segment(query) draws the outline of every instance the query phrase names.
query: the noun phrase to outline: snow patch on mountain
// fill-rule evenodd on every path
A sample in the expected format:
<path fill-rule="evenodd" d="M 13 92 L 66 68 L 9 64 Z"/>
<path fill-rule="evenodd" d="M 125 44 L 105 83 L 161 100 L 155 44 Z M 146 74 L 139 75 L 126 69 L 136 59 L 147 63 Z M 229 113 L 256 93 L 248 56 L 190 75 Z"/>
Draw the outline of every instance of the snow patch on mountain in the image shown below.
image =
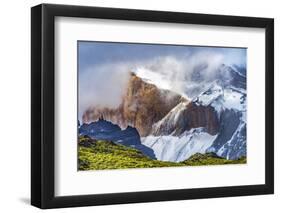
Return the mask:
<path fill-rule="evenodd" d="M 119 130 L 115 133 L 108 134 L 104 129 L 99 129 L 98 134 L 94 134 L 92 130 L 87 133 L 96 137 L 101 136 L 119 143 L 147 151 L 146 148 L 159 160 L 177 162 L 183 161 L 197 153 L 202 153 L 213 152 L 222 157 L 229 159 L 237 159 L 242 156 L 246 156 L 246 109 L 247 105 L 246 84 L 246 70 L 239 70 L 239 67 L 222 65 L 218 68 L 214 69 L 214 74 L 206 79 L 206 70 L 208 66 L 206 65 L 195 68 L 194 75 L 186 76 L 167 76 L 167 72 L 161 72 L 162 69 L 158 68 L 155 70 L 151 67 L 140 66 L 133 69 L 132 72 L 143 81 L 147 83 L 152 84 L 161 89 L 172 91 L 181 95 L 185 98 L 171 109 L 171 108 L 151 124 L 152 128 L 149 127 L 148 136 L 140 138 L 136 141 L 136 135 L 131 133 L 133 129 L 128 129 L 124 132 Z M 128 107 L 133 111 L 137 111 L 137 101 Z M 169 75 L 174 73 L 169 70 Z M 133 122 L 130 126 L 135 127 Z M 142 122 L 146 124 L 147 120 Z"/>
<path fill-rule="evenodd" d="M 235 65 L 230 65 L 229 67 L 235 72 L 242 77 L 246 78 L 246 75 L 242 72 L 240 71 L 241 69 L 242 68 L 238 69 L 240 68 Z"/>
<path fill-rule="evenodd" d="M 239 111 L 245 111 L 246 109 L 246 92 L 244 89 L 232 87 L 231 86 L 227 87 L 223 87 L 220 83 L 219 81 L 215 81 L 210 87 L 209 89 L 202 93 L 197 97 L 193 100 L 193 101 L 199 105 L 207 106 L 210 105 L 214 107 L 219 114 L 222 110 L 229 109 L 233 109 Z"/>
<path fill-rule="evenodd" d="M 185 132 L 179 136 L 168 135 L 160 136 L 149 136 L 141 138 L 142 144 L 152 149 L 153 149 L 155 155 L 158 160 L 167 161 L 178 162 L 183 161 L 187 159 L 194 154 L 199 153 L 206 153 L 206 151 L 212 144 L 216 137 L 216 135 L 211 135 L 205 132 L 203 128 L 196 128 Z"/>
<path fill-rule="evenodd" d="M 187 101 L 183 101 L 177 105 L 162 119 L 156 123 L 152 126 L 152 133 L 155 132 L 160 131 L 158 130 L 162 127 L 161 126 L 165 125 L 167 131 L 176 125 L 179 120 L 183 115 L 184 111 L 186 108 L 189 102 Z M 164 135 L 164 132 L 163 133 Z"/>
<path fill-rule="evenodd" d="M 213 107 L 220 121 L 220 125 L 218 133 L 215 135 L 210 135 L 203 127 L 191 129 L 190 131 L 184 131 L 183 133 L 180 131 L 175 132 L 182 127 L 187 127 L 190 122 L 188 119 L 184 122 L 183 118 L 186 118 L 187 114 L 184 114 L 190 102 L 181 102 L 176 106 L 162 119 L 153 125 L 152 131 L 152 135 L 141 139 L 142 143 L 154 150 L 157 159 L 168 161 L 181 161 L 198 152 L 200 153 L 213 152 L 222 157 L 229 159 L 237 159 L 242 156 L 246 156 L 246 91 L 242 88 L 237 88 L 231 85 L 223 85 L 223 82 L 219 81 L 214 81 L 207 89 L 191 101 L 198 106 L 209 106 Z"/>
<path fill-rule="evenodd" d="M 154 71 L 148 68 L 139 66 L 133 69 L 132 70 L 132 71 L 136 76 L 140 78 L 145 82 L 154 85 L 160 89 L 167 90 L 174 92 L 178 94 L 187 99 L 189 99 L 188 95 L 183 91 L 183 88 L 185 84 L 186 86 L 186 81 L 182 78 L 179 77 L 179 76 L 171 78 L 171 76 L 168 76 L 167 73 L 163 73 L 158 71 Z"/>
<path fill-rule="evenodd" d="M 158 88 L 167 90 L 171 90 L 172 84 L 171 86 L 171 81 L 164 76 L 166 75 L 164 75 L 159 72 L 154 72 L 149 69 L 148 69 L 144 67 L 138 67 L 132 71 L 140 78 L 144 81 L 148 83 L 153 84 L 158 87 Z"/>
<path fill-rule="evenodd" d="M 241 134 L 242 133 L 244 128 L 246 128 L 246 124 L 244 123 L 240 123 L 240 124 L 235 132 L 232 136 L 231 139 L 226 142 L 217 152 L 217 153 L 219 156 L 223 156 L 227 159 L 232 159 L 235 154 L 234 152 L 235 152 L 239 151 L 238 156 L 241 156 L 246 155 L 246 144 L 245 135 Z M 240 153 L 241 152 L 243 153 Z"/>

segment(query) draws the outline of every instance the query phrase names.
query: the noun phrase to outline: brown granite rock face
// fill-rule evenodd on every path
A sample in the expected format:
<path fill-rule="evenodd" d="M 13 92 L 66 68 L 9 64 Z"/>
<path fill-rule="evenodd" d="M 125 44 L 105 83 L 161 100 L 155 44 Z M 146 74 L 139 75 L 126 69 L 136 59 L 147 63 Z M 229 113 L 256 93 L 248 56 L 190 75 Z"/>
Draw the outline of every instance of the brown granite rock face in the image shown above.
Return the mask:
<path fill-rule="evenodd" d="M 206 128 L 206 131 L 211 134 L 214 135 L 219 131 L 219 120 L 217 114 L 214 109 L 213 107 L 209 106 L 196 105 L 195 103 L 191 103 L 187 106 L 186 113 L 186 118 L 188 121 L 188 129 L 200 127 L 202 127 Z"/>
<path fill-rule="evenodd" d="M 165 116 L 162 120 L 155 124 L 154 124 L 152 129 L 151 134 L 156 136 L 173 134 L 174 135 L 180 135 L 184 132 L 194 128 L 204 127 L 209 134 L 214 135 L 218 133 L 219 129 L 219 120 L 217 114 L 214 109 L 214 108 L 210 106 L 206 106 L 198 105 L 192 102 L 181 102 Z"/>
<path fill-rule="evenodd" d="M 82 117 L 83 123 L 87 123 L 98 120 L 101 116 L 106 120 L 110 121 L 115 124 L 118 124 L 120 127 L 125 128 L 129 125 L 136 128 L 141 136 L 147 136 L 150 132 L 153 124 L 160 120 L 173 108 L 182 100 L 181 96 L 177 94 L 167 90 L 163 90 L 158 88 L 154 85 L 145 82 L 134 74 L 132 74 L 129 81 L 127 89 L 126 94 L 123 98 L 122 102 L 119 107 L 115 109 L 101 108 L 94 108 L 92 107 L 86 110 Z"/>

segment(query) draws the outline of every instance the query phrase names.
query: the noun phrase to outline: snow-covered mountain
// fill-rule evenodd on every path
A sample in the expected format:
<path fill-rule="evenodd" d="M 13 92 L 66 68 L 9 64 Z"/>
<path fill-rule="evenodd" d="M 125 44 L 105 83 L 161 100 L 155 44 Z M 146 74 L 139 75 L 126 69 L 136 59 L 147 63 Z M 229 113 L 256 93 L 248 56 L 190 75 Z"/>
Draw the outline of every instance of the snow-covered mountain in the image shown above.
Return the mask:
<path fill-rule="evenodd" d="M 139 68 L 132 73 L 126 92 L 121 105 L 116 109 L 109 109 L 105 108 L 101 109 L 93 108 L 86 110 L 83 116 L 83 123 L 79 128 L 81 134 L 86 134 L 98 139 L 106 139 L 110 140 L 139 149 L 149 156 L 155 156 L 158 160 L 179 162 L 187 159 L 195 153 L 206 153 L 211 152 L 215 153 L 219 156 L 229 159 L 237 159 L 246 155 L 246 110 L 247 106 L 246 83 L 246 68 L 235 65 L 228 66 L 223 64 L 207 80 L 200 75 L 204 72 L 205 66 L 200 66 L 197 71 L 185 85 L 181 83 L 181 87 L 177 88 L 165 75 L 153 72 L 145 68 Z M 109 132 L 104 131 L 105 127 L 102 125 L 108 125 L 107 121 L 95 123 L 101 116 L 111 123 Z"/>
<path fill-rule="evenodd" d="M 233 77 L 227 82 L 222 79 L 217 79 L 209 84 L 208 88 L 190 101 L 185 101 L 180 103 L 176 106 L 161 120 L 154 124 L 150 136 L 142 138 L 142 143 L 154 150 L 157 159 L 171 161 L 181 161 L 188 158 L 195 153 L 200 153 L 213 152 L 222 157 L 229 159 L 237 159 L 246 155 L 246 92 L 245 87 L 246 77 L 235 68 L 223 65 L 221 69 L 226 69 Z"/>
<path fill-rule="evenodd" d="M 242 156 L 246 156 L 246 119 L 247 97 L 243 82 L 246 82 L 246 77 L 240 73 L 236 70 L 230 68 L 233 72 L 235 81 L 232 81 L 232 84 L 225 84 L 225 82 L 219 80 L 214 82 L 209 89 L 201 94 L 193 100 L 196 104 L 206 106 L 212 106 L 216 110 L 219 120 L 220 126 L 217 137 L 213 142 L 211 146 L 205 151 L 210 152 L 215 152 L 218 156 L 224 157 L 228 159 L 236 159 Z"/>
<path fill-rule="evenodd" d="M 197 128 L 186 131 L 179 135 L 173 135 L 175 134 L 156 136 L 152 135 L 142 138 L 142 144 L 154 150 L 155 155 L 158 160 L 177 162 L 183 161 L 187 159 L 191 156 L 197 153 L 206 153 L 206 150 L 212 145 L 214 140 L 216 139 L 217 135 L 212 135 L 208 133 L 202 128 Z"/>

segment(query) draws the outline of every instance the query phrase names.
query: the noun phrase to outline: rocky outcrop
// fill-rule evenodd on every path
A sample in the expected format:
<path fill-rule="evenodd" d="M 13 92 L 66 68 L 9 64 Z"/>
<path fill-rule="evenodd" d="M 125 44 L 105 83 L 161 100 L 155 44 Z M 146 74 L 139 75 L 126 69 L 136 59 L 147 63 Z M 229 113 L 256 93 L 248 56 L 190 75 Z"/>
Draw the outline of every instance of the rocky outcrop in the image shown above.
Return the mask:
<path fill-rule="evenodd" d="M 114 109 L 93 107 L 86 110 L 83 116 L 83 123 L 89 123 L 98 120 L 101 116 L 106 120 L 118 125 L 124 129 L 128 126 L 136 127 L 141 137 L 146 136 L 150 134 L 158 136 L 159 135 L 168 135 L 172 133 L 178 135 L 193 128 L 204 127 L 209 134 L 214 135 L 219 131 L 219 121 L 216 113 L 213 107 L 199 105 L 193 102 L 188 101 L 179 95 L 167 90 L 163 90 L 156 87 L 155 85 L 145 82 L 140 78 L 133 74 L 132 74 L 128 84 L 126 94 L 123 98 L 122 102 L 118 108 Z"/>
<path fill-rule="evenodd" d="M 94 140 L 100 140 L 113 141 L 114 143 L 123 145 L 131 147 L 137 149 L 143 153 L 145 155 L 151 158 L 151 159 L 155 159 L 155 156 L 153 150 L 141 144 L 140 136 L 138 132 L 135 128 L 129 126 L 125 129 L 123 130 L 117 125 L 111 123 L 111 122 L 102 119 L 102 118 L 97 121 L 88 124 L 84 124 L 80 126 L 79 131 L 79 138 L 87 139 L 89 137 Z M 88 140 L 80 140 L 80 145 L 83 141 L 83 145 L 86 146 L 88 145 Z"/>
<path fill-rule="evenodd" d="M 157 122 L 163 118 L 172 109 L 184 99 L 181 96 L 175 93 L 170 91 L 157 88 L 155 85 L 146 82 L 132 73 L 129 81 L 126 93 L 123 98 L 122 102 L 119 107 L 115 109 L 91 107 L 85 111 L 82 118 L 84 123 L 89 123 L 98 120 L 101 116 L 106 120 L 110 121 L 115 124 L 117 124 L 121 127 L 125 129 L 128 125 L 136 128 L 141 136 L 147 136 L 150 132 L 153 124 Z"/>
<path fill-rule="evenodd" d="M 205 106 L 197 105 L 192 102 L 187 106 L 184 115 L 187 121 L 187 130 L 191 129 L 192 128 L 204 127 L 209 134 L 214 135 L 218 132 L 219 128 L 219 120 L 217 114 L 212 106 Z"/>
<path fill-rule="evenodd" d="M 187 100 L 180 95 L 168 90 L 162 89 L 161 85 L 154 82 L 153 84 L 147 79 L 131 74 L 128 84 L 119 106 L 113 109 L 112 108 L 90 107 L 84 112 L 82 119 L 82 125 L 78 127 L 83 131 L 86 127 L 90 129 L 83 133 L 95 138 L 104 139 L 108 139 L 127 146 L 136 147 L 148 156 L 156 157 L 157 159 L 177 162 L 183 160 L 197 152 L 202 153 L 212 152 L 223 158 L 232 159 L 238 159 L 242 156 L 246 156 L 247 152 L 246 145 L 246 105 L 247 101 L 246 90 L 246 78 L 244 72 L 235 67 L 221 66 L 222 73 L 229 73 L 232 77 L 224 79 L 222 75 L 207 85 L 205 90 L 191 100 Z M 96 134 L 93 133 L 93 121 L 99 121 L 100 117 L 122 128 L 115 133 L 104 132 L 106 128 L 99 123 L 99 127 L 103 128 Z M 148 152 L 143 147 L 149 148 Z"/>
<path fill-rule="evenodd" d="M 205 106 L 199 105 L 193 102 L 181 102 L 172 110 L 160 121 L 154 125 L 152 129 L 151 134 L 156 136 L 163 135 L 169 135 L 171 134 L 175 136 L 177 135 L 181 135 L 183 132 L 200 127 L 203 127 L 208 134 L 215 135 L 219 130 L 219 120 L 216 112 L 213 107 L 209 106 Z"/>
<path fill-rule="evenodd" d="M 246 156 L 247 152 L 246 145 L 246 123 L 242 118 L 246 116 L 240 111 L 226 109 L 221 113 L 220 118 L 220 127 L 218 135 L 214 141 L 212 145 L 207 151 L 216 153 L 220 156 L 231 160 L 236 159 L 242 156 Z"/>

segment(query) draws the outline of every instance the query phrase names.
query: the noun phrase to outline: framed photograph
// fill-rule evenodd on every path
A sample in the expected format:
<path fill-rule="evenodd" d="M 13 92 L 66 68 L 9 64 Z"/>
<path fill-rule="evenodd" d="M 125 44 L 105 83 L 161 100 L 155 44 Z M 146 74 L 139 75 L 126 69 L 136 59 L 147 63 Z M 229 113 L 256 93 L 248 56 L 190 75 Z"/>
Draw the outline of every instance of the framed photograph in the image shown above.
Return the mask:
<path fill-rule="evenodd" d="M 52 208 L 97 205 L 146 202 L 267 194 L 274 193 L 274 20 L 269 18 L 246 17 L 109 8 L 42 4 L 31 8 L 31 45 L 32 107 L 31 204 L 40 208 Z"/>

